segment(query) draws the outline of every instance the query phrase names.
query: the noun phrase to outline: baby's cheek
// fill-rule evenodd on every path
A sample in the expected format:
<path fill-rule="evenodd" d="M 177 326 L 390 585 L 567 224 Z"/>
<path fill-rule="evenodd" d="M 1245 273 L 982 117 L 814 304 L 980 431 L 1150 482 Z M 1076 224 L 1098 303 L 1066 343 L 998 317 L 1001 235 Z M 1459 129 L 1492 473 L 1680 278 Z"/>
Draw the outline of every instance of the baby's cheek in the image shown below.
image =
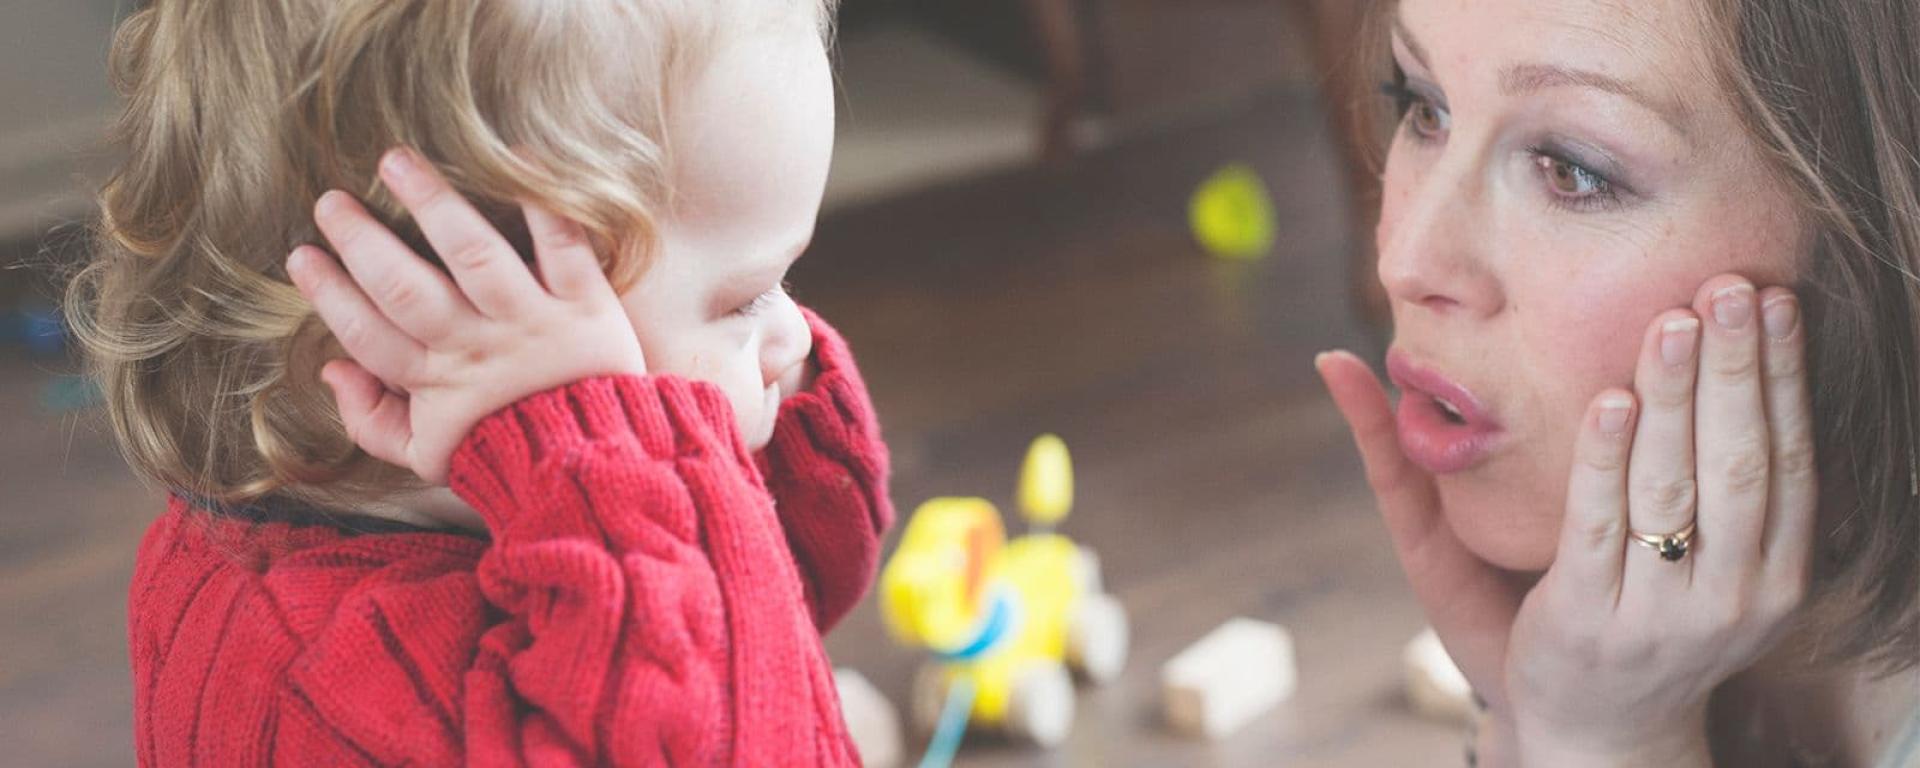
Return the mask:
<path fill-rule="evenodd" d="M 714 358 L 707 379 L 717 384 L 727 393 L 741 436 L 751 442 L 758 442 L 764 439 L 768 423 L 774 415 L 768 411 L 766 389 L 752 360 L 735 352 Z"/>

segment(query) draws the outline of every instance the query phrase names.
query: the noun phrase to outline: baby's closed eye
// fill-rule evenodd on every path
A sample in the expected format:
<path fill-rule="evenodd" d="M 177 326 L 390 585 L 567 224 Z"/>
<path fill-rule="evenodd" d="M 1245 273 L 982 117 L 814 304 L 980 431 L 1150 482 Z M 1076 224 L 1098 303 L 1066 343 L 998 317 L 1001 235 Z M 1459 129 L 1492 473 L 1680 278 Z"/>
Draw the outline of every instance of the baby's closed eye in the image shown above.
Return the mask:
<path fill-rule="evenodd" d="M 781 300 L 789 298 L 791 293 L 791 284 L 784 280 L 735 309 L 734 314 L 742 316 L 752 316 L 757 315 L 774 306 Z"/>

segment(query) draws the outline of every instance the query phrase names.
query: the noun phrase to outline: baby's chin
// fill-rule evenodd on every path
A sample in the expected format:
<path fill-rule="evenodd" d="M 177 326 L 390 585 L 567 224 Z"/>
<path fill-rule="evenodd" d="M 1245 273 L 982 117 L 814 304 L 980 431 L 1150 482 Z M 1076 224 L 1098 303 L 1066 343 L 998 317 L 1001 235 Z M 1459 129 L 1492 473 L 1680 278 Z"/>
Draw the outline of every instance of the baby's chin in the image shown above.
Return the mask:
<path fill-rule="evenodd" d="M 744 441 L 751 452 L 759 452 L 769 444 L 776 427 L 777 416 L 783 401 L 781 390 L 778 386 L 762 389 L 760 402 L 746 405 L 736 403 L 736 412 L 740 431 Z"/>
<path fill-rule="evenodd" d="M 746 447 L 750 453 L 757 453 L 763 450 L 770 444 L 771 437 L 770 433 L 765 435 L 749 436 L 745 441 Z"/>
<path fill-rule="evenodd" d="M 770 444 L 774 427 L 773 419 L 756 416 L 749 422 L 738 423 L 738 427 L 744 443 L 750 452 L 755 453 L 759 452 Z"/>
<path fill-rule="evenodd" d="M 1455 534 L 1470 552 L 1484 561 L 1504 570 L 1534 573 L 1545 571 L 1551 564 L 1557 548 L 1562 515 L 1559 503 L 1536 503 L 1506 489 L 1478 486 L 1459 478 L 1438 478 L 1444 515 Z"/>

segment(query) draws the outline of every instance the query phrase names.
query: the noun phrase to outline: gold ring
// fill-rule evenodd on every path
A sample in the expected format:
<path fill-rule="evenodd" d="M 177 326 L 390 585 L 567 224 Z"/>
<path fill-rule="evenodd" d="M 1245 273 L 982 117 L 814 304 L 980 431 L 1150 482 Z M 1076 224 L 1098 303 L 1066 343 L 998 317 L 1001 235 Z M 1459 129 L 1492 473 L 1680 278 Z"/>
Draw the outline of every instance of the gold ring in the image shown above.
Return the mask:
<path fill-rule="evenodd" d="M 1647 534 L 1629 530 L 1629 537 L 1635 542 L 1654 550 L 1664 560 L 1677 563 L 1689 553 L 1697 522 L 1690 522 L 1683 530 L 1665 534 Z"/>

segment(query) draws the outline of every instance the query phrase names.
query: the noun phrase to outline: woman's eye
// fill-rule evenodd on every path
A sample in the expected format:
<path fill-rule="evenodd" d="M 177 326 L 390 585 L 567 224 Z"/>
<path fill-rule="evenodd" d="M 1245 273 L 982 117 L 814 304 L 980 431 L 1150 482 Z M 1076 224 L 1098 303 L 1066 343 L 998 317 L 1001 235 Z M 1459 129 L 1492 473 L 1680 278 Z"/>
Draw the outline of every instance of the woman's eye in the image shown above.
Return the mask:
<path fill-rule="evenodd" d="M 1443 136 L 1450 127 L 1448 113 L 1427 98 L 1415 96 L 1408 105 L 1406 120 L 1416 134 L 1424 139 L 1432 140 Z"/>
<path fill-rule="evenodd" d="M 1440 139 L 1451 127 L 1451 114 L 1431 98 L 1406 86 L 1403 75 L 1396 74 L 1395 80 L 1382 83 L 1381 89 L 1392 101 L 1401 122 L 1411 128 L 1415 138 L 1424 141 L 1434 141 Z"/>
<path fill-rule="evenodd" d="M 1597 204 L 1610 199 L 1614 194 L 1613 186 L 1607 179 L 1579 164 L 1536 150 L 1534 161 L 1552 195 L 1566 203 Z"/>

